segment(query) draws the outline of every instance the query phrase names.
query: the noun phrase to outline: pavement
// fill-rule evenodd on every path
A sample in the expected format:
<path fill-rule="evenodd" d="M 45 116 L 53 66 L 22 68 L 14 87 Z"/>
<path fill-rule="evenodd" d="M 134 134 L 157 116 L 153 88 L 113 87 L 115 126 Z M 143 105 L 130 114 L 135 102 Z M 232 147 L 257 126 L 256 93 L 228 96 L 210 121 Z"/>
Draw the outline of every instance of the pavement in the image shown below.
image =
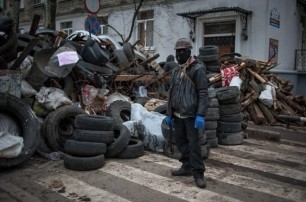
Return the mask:
<path fill-rule="evenodd" d="M 257 139 L 264 139 L 272 141 L 288 141 L 300 143 L 306 143 L 306 127 L 298 127 L 290 125 L 288 127 L 286 126 L 276 126 L 262 125 L 258 125 L 251 123 L 249 123 L 247 128 L 246 131 L 249 137 Z"/>

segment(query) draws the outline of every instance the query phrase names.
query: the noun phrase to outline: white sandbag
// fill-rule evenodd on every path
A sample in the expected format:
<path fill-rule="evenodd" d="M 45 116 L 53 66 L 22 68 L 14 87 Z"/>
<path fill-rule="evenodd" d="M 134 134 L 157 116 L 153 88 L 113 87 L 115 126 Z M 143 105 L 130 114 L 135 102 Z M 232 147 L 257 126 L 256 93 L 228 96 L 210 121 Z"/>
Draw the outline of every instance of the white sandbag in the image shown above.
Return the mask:
<path fill-rule="evenodd" d="M 14 158 L 18 156 L 21 152 L 24 145 L 23 142 L 23 138 L 18 136 L 13 135 L 8 132 L 0 132 L 0 158 Z"/>
<path fill-rule="evenodd" d="M 68 105 L 72 104 L 72 102 L 67 96 L 63 90 L 56 88 L 51 87 L 47 88 L 48 87 L 42 87 L 38 93 L 36 95 L 36 100 L 46 108 L 46 109 L 51 110 L 55 110 L 59 107 L 61 106 Z"/>

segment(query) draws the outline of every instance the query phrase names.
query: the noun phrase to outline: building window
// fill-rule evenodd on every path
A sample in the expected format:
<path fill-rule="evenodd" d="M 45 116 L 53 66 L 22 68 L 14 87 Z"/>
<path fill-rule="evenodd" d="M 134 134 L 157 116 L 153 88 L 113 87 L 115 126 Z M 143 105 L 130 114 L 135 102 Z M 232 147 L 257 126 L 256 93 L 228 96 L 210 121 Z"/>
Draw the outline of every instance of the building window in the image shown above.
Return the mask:
<path fill-rule="evenodd" d="M 61 22 L 60 25 L 60 29 L 64 31 L 69 35 L 73 32 L 72 23 L 72 21 L 68 21 L 70 22 Z"/>
<path fill-rule="evenodd" d="M 20 9 L 24 9 L 24 0 L 20 0 Z"/>
<path fill-rule="evenodd" d="M 137 36 L 140 41 L 141 44 L 145 47 L 152 47 L 153 45 L 153 37 L 154 19 L 154 11 L 152 10 L 150 11 L 148 11 L 140 12 L 137 17 Z"/>
<path fill-rule="evenodd" d="M 40 4 L 44 3 L 44 0 L 34 0 L 34 4 Z"/>
<path fill-rule="evenodd" d="M 98 19 L 100 23 L 101 30 L 101 34 L 106 35 L 108 34 L 108 25 L 107 27 L 108 23 L 108 16 L 99 16 Z"/>
<path fill-rule="evenodd" d="M 235 33 L 236 25 L 234 21 L 229 21 L 231 22 L 220 22 L 208 23 L 204 23 L 204 41 L 203 39 L 204 44 L 202 45 L 215 45 L 219 47 L 219 54 L 221 55 L 235 52 Z"/>

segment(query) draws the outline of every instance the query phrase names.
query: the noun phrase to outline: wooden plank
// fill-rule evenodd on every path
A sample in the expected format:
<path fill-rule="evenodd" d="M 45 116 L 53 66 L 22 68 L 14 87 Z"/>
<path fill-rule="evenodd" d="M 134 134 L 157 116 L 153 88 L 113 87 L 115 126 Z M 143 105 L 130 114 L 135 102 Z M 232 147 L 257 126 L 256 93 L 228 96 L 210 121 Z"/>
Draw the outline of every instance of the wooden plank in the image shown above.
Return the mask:
<path fill-rule="evenodd" d="M 115 81 L 133 81 L 131 80 L 140 81 L 146 81 L 151 80 L 153 79 L 153 75 L 142 75 L 144 76 L 138 75 L 117 75 L 115 79 Z"/>

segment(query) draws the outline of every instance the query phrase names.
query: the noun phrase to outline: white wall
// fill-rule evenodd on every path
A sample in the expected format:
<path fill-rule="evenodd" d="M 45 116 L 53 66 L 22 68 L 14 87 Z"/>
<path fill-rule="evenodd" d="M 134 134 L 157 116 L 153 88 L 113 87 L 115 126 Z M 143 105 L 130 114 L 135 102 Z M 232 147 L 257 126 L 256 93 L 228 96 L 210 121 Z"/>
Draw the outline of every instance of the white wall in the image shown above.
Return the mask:
<path fill-rule="evenodd" d="M 142 10 L 154 9 L 154 39 L 155 49 L 153 53 L 161 54 L 157 61 L 165 61 L 168 54 L 175 54 L 173 48 L 176 40 L 182 37 L 189 38 L 189 32 L 191 28 L 186 19 L 175 14 L 177 13 L 204 10 L 220 7 L 240 7 L 253 12 L 248 19 L 248 41 L 241 40 L 240 34 L 242 26 L 239 17 L 232 16 L 237 22 L 236 51 L 247 57 L 258 60 L 267 61 L 269 53 L 269 38 L 274 38 L 279 40 L 279 48 L 278 59 L 279 65 L 276 69 L 294 70 L 295 49 L 301 48 L 301 30 L 299 21 L 299 13 L 297 9 L 295 0 L 200 0 L 186 0 L 170 5 L 159 4 L 158 6 L 143 7 Z M 123 7 L 122 10 L 100 10 L 101 14 L 109 15 L 109 23 L 117 29 L 126 38 L 130 28 L 133 10 L 127 10 Z M 84 23 L 88 13 L 84 13 L 76 15 L 57 17 L 56 28 L 60 29 L 60 22 L 73 20 L 73 31 L 84 29 Z M 199 18 L 196 23 L 196 43 L 193 44 L 192 54 L 198 55 L 198 49 L 202 44 L 202 39 L 203 29 L 202 25 L 205 20 L 213 20 L 213 18 L 207 19 L 203 18 Z M 280 28 L 276 28 L 269 25 L 270 9 L 276 8 L 280 15 Z M 115 32 L 109 29 L 109 35 L 116 37 L 119 41 L 121 40 Z M 136 32 L 135 32 L 130 42 L 136 42 Z M 25 30 L 29 29 L 30 25 L 21 25 Z"/>

